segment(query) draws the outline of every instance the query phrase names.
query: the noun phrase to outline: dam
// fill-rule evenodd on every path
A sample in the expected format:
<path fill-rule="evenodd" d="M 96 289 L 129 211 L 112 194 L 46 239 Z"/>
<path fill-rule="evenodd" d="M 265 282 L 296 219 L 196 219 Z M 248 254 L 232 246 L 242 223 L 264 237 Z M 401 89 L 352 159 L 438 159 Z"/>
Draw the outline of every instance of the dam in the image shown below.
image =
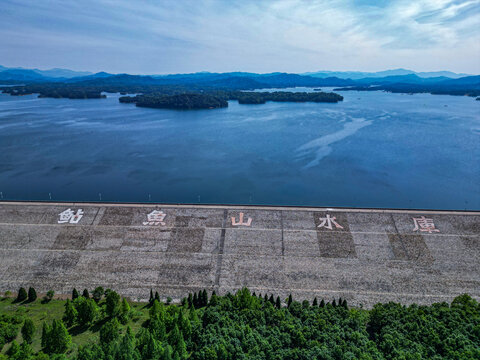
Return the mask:
<path fill-rule="evenodd" d="M 258 294 L 279 295 L 283 300 L 291 293 L 296 300 L 319 298 L 329 302 L 342 296 L 350 305 L 370 307 L 378 302 L 427 303 L 451 301 L 457 295 L 467 293 L 480 300 L 480 212 L 366 209 L 245 206 L 90 203 L 2 202 L 0 206 L 0 292 L 17 291 L 19 287 L 33 286 L 40 294 L 52 289 L 57 294 L 69 295 L 74 287 L 80 291 L 100 286 L 112 289 L 134 300 L 147 300 L 151 289 L 158 291 L 163 299 L 170 297 L 176 302 L 189 293 L 205 289 L 221 294 L 234 291 L 245 286 Z"/>

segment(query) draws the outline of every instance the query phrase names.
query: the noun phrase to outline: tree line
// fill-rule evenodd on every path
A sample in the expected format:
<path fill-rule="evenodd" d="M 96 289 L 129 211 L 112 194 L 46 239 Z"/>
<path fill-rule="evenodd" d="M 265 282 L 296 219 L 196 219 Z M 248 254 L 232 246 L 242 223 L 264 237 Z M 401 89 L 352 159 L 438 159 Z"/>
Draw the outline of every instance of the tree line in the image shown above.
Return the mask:
<path fill-rule="evenodd" d="M 251 293 L 247 288 L 221 296 L 202 290 L 184 297 L 180 304 L 171 304 L 171 299 L 162 301 L 158 292 L 151 290 L 148 303 L 144 304 L 148 316 L 135 331 L 131 329 L 133 312 L 128 301 L 112 290 L 98 287 L 91 294 L 85 289 L 81 295 L 74 288 L 71 298 L 64 303 L 63 318 L 42 322 L 41 351 L 34 353 L 31 344 L 36 325 L 30 318 L 0 313 L 0 346 L 10 343 L 1 359 L 25 359 L 30 360 L 67 359 L 90 360 L 190 359 L 194 360 L 221 359 L 358 359 L 480 359 L 480 304 L 468 295 L 457 296 L 450 304 L 444 302 L 427 306 L 413 305 L 407 306 L 396 303 L 377 304 L 370 310 L 349 307 L 345 299 L 295 301 L 291 295 L 285 299 L 272 295 Z M 72 334 L 98 327 L 99 340 L 80 347 L 77 352 L 72 352 Z M 20 345 L 15 339 L 20 328 L 23 340 Z"/>
<path fill-rule="evenodd" d="M 15 96 L 36 94 L 40 97 L 78 99 L 97 99 L 106 97 L 105 93 L 138 94 L 134 96 L 123 96 L 118 99 L 123 103 L 134 103 L 140 107 L 147 107 L 177 109 L 204 109 L 224 107 L 228 106 L 227 100 L 237 100 L 242 104 L 263 104 L 268 101 L 285 102 L 324 102 L 335 103 L 343 100 L 342 96 L 335 93 L 329 93 L 318 91 L 312 93 L 279 91 L 273 92 L 264 92 L 242 91 L 227 88 L 223 89 L 194 85 L 160 85 L 119 83 L 111 84 L 43 83 L 29 84 L 0 88 L 5 93 Z"/>

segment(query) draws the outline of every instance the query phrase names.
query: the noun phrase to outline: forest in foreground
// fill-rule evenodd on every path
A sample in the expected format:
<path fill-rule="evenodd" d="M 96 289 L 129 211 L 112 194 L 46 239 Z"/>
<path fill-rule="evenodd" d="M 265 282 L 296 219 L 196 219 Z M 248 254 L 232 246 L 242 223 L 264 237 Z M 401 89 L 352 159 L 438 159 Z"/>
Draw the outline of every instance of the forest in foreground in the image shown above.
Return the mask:
<path fill-rule="evenodd" d="M 245 288 L 224 296 L 209 294 L 204 290 L 184 298 L 180 304 L 171 304 L 170 297 L 163 303 L 158 293 L 151 291 L 149 303 L 130 302 L 112 290 L 98 287 L 90 293 L 86 289 L 80 294 L 75 288 L 68 300 L 55 299 L 53 291 L 38 299 L 35 289 L 20 289 L 16 297 L 8 292 L 0 300 L 0 359 L 30 360 L 67 359 L 91 360 L 184 359 L 367 359 L 480 359 L 480 304 L 466 294 L 457 297 L 450 303 L 437 303 L 430 306 L 411 305 L 407 306 L 396 303 L 377 304 L 370 310 L 349 307 L 346 300 L 338 299 L 331 301 L 319 300 L 296 302 L 290 295 L 286 300 L 269 294 L 255 294 Z"/>

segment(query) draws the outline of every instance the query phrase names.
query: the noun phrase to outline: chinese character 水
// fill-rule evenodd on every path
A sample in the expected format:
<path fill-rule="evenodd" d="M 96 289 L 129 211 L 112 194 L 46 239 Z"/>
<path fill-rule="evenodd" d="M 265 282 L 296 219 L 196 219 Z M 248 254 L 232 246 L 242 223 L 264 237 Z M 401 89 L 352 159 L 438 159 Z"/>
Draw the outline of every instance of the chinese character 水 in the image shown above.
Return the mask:
<path fill-rule="evenodd" d="M 335 225 L 336 228 L 343 229 L 343 227 L 336 222 L 336 217 L 330 217 L 330 215 L 328 213 L 325 218 L 320 218 L 320 219 L 322 222 L 318 226 L 319 228 L 324 227 L 327 229 L 331 230 L 333 229 L 332 224 Z"/>
<path fill-rule="evenodd" d="M 164 218 L 165 220 L 166 215 L 163 211 L 155 210 L 154 209 L 151 213 L 147 214 L 147 221 L 142 223 L 144 224 L 142 225 L 156 225 L 154 226 L 161 225 L 165 225 Z"/>
<path fill-rule="evenodd" d="M 423 217 L 417 218 L 412 218 L 416 227 L 412 230 L 415 231 L 427 232 L 430 233 L 435 232 L 439 232 L 439 230 L 435 228 L 435 226 L 432 219 Z"/>
<path fill-rule="evenodd" d="M 78 209 L 76 213 L 71 209 L 70 208 L 66 210 L 59 214 L 60 217 L 58 221 L 59 224 L 68 223 L 74 224 L 78 224 L 81 219 L 82 218 L 84 213 L 82 209 Z"/>

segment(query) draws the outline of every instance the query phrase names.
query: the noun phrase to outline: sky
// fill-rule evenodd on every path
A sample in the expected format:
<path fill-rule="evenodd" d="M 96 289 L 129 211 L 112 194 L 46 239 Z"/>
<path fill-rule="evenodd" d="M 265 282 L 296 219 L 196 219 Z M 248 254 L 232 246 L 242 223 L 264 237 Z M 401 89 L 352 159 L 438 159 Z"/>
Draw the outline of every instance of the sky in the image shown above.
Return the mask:
<path fill-rule="evenodd" d="M 417 71 L 447 70 L 480 75 L 480 0 L 453 1 L 449 0 L 277 0 L 160 0 L 152 1 L 134 0 L 0 0 L 0 65 L 11 67 L 40 68 L 65 68 L 98 72 L 145 74 L 245 71 L 263 73 L 276 71 L 298 73 L 321 70 L 348 71 L 377 71 L 396 68 L 405 68 Z"/>

